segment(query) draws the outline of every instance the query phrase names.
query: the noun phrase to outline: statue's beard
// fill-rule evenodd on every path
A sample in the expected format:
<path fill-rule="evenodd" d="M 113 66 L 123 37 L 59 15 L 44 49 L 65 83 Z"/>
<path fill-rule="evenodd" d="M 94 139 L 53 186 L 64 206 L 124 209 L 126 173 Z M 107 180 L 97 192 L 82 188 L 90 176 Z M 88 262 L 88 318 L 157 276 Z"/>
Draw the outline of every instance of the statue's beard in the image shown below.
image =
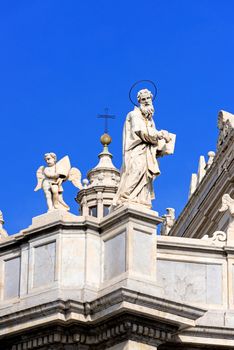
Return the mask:
<path fill-rule="evenodd" d="M 140 109 L 145 118 L 150 119 L 153 117 L 154 113 L 154 108 L 152 104 L 147 106 L 146 106 L 142 104 L 140 104 Z"/>

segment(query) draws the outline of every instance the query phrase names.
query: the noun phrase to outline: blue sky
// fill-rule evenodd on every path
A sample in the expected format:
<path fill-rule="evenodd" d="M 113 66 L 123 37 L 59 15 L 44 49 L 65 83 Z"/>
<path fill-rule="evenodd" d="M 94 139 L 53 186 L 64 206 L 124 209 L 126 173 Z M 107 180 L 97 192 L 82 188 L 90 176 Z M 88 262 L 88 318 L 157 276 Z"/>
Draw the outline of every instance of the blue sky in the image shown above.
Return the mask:
<path fill-rule="evenodd" d="M 158 94 L 155 103 L 155 120 L 158 129 L 166 129 L 177 134 L 175 154 L 161 159 L 161 175 L 155 182 L 156 199 L 153 207 L 163 215 L 166 207 L 174 207 L 178 215 L 186 203 L 191 173 L 196 171 L 199 156 L 215 149 L 217 137 L 217 114 L 220 108 L 234 113 L 234 1 L 203 0 L 193 1 L 182 0 L 114 1 L 40 0 L 16 1 L 11 0 L 0 3 L 0 106 L 1 128 L 0 147 L 1 153 L 0 192 L 0 209 L 4 212 L 7 232 L 15 233 L 29 225 L 32 217 L 47 211 L 42 191 L 34 193 L 36 168 L 43 164 L 43 153 L 53 151 L 60 157 L 69 154 L 73 166 L 81 169 L 83 176 L 97 163 L 97 156 L 101 149 L 99 138 L 103 131 L 103 122 L 95 117 L 107 106 L 117 119 L 110 123 L 110 133 L 113 139 L 110 149 L 114 156 L 113 160 L 117 168 L 121 166 L 122 129 L 126 113 L 133 108 L 128 98 L 128 90 L 134 82 L 141 79 L 151 79 L 157 84 Z M 71 206 L 71 212 L 77 213 L 78 209 L 74 199 L 77 190 L 70 183 L 64 186 L 66 202 Z"/>

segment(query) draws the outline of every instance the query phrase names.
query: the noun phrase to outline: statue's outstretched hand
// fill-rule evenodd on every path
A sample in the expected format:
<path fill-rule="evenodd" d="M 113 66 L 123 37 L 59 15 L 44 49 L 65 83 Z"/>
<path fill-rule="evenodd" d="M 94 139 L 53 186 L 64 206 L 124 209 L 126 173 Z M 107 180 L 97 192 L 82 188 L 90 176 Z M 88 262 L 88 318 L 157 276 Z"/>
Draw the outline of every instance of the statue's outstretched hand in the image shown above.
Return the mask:
<path fill-rule="evenodd" d="M 163 139 L 167 142 L 168 142 L 172 139 L 171 138 L 168 131 L 164 130 L 162 130 L 158 132 L 158 137 L 159 139 Z"/>

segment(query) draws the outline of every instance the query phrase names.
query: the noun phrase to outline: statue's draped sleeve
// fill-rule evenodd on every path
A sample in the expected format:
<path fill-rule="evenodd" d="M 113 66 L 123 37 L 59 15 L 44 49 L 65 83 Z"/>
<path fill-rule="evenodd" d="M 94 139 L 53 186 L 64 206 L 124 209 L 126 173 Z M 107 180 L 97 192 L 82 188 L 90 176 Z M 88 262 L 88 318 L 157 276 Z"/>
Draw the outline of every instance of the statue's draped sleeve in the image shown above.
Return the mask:
<path fill-rule="evenodd" d="M 144 120 L 141 116 L 140 118 L 136 113 L 131 113 L 130 115 L 131 131 L 145 143 L 153 145 L 156 145 L 158 141 L 158 134 L 154 124 L 153 120 L 149 121 Z"/>

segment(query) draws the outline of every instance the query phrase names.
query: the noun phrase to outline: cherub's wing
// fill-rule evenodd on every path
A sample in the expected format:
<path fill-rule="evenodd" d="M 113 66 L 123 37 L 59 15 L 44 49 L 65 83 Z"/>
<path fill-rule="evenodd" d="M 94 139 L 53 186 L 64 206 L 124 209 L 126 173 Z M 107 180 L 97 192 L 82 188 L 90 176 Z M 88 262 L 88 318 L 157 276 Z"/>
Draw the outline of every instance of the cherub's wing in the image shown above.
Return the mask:
<path fill-rule="evenodd" d="M 73 167 L 70 170 L 68 177 L 68 180 L 72 182 L 74 186 L 80 189 L 80 191 L 83 187 L 81 183 L 81 177 L 82 177 L 81 173 L 77 168 Z"/>
<path fill-rule="evenodd" d="M 44 177 L 45 179 L 44 170 L 44 166 L 40 166 L 37 171 L 36 173 L 37 181 L 38 181 L 37 185 L 34 190 L 35 191 L 37 191 L 42 188 L 42 184 Z"/>
<path fill-rule="evenodd" d="M 221 212 L 225 211 L 231 208 L 232 205 L 233 207 L 234 203 L 234 200 L 231 198 L 229 194 L 224 194 L 222 198 L 222 205 L 220 209 L 218 210 Z"/>

